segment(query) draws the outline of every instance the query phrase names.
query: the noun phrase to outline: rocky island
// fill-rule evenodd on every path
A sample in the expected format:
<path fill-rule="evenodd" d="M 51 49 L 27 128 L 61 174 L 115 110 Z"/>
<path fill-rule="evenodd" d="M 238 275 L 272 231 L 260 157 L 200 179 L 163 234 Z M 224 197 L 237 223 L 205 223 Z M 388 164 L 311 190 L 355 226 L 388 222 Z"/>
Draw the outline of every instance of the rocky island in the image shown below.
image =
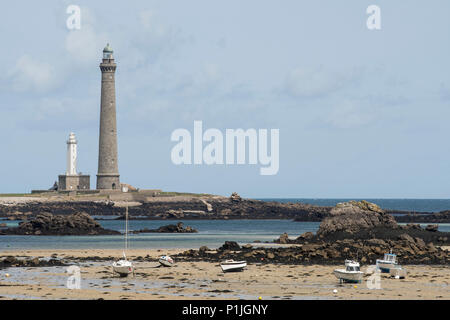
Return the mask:
<path fill-rule="evenodd" d="M 4 229 L 0 230 L 0 235 L 110 235 L 121 234 L 118 231 L 105 229 L 87 213 L 78 213 L 67 215 L 54 215 L 45 211 L 44 213 L 39 213 L 35 218 L 20 223 L 18 227 Z"/>
<path fill-rule="evenodd" d="M 184 226 L 182 222 L 178 222 L 177 225 L 173 224 L 162 226 L 156 229 L 144 229 L 132 231 L 131 233 L 182 233 L 195 233 L 199 232 L 195 229 L 189 226 L 185 227 Z"/>

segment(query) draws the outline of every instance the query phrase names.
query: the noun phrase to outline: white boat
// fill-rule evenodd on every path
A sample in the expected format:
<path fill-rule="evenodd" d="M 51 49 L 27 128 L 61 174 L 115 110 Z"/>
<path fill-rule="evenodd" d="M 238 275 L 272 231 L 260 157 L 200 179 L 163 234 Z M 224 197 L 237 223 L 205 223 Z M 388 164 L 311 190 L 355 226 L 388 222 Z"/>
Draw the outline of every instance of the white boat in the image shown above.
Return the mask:
<path fill-rule="evenodd" d="M 113 271 L 113 272 L 119 274 L 119 276 L 124 277 L 128 276 L 130 274 L 134 274 L 135 269 L 133 264 L 132 262 L 127 260 L 126 255 L 126 251 L 128 247 L 128 204 L 126 207 L 125 228 L 125 249 L 123 252 L 123 259 L 117 261 L 112 263 Z"/>
<path fill-rule="evenodd" d="M 334 271 L 334 275 L 338 278 L 340 282 L 359 283 L 361 282 L 364 274 L 360 269 L 360 264 L 357 262 L 350 260 L 345 260 L 345 269 L 335 269 Z"/>
<path fill-rule="evenodd" d="M 376 262 L 377 269 L 384 273 L 389 273 L 391 268 L 395 268 L 398 266 L 397 262 L 396 255 L 391 253 L 385 253 L 383 259 L 377 259 Z"/>
<path fill-rule="evenodd" d="M 399 265 L 394 266 L 396 267 L 391 267 L 389 272 L 391 277 L 398 279 L 402 279 L 406 278 L 407 273 L 406 269 L 403 268 Z"/>
<path fill-rule="evenodd" d="M 131 261 L 128 261 L 124 251 L 124 258 L 118 261 L 114 262 L 112 264 L 114 272 L 118 274 L 122 277 L 125 277 L 132 273 L 134 274 L 134 267 Z"/>
<path fill-rule="evenodd" d="M 222 269 L 223 272 L 231 272 L 242 271 L 247 265 L 246 261 L 224 260 L 226 261 L 221 262 L 220 265 Z"/>
<path fill-rule="evenodd" d="M 159 258 L 159 263 L 163 266 L 168 267 L 172 267 L 174 263 L 174 261 L 170 256 L 166 255 L 163 256 Z"/>

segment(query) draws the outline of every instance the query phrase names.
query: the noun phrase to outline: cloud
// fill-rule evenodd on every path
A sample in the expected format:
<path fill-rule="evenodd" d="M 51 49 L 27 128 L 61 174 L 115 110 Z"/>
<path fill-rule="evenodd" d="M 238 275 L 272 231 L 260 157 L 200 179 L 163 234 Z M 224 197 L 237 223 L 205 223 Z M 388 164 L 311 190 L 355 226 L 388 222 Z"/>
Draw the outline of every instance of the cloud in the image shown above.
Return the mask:
<path fill-rule="evenodd" d="M 16 119 L 15 125 L 25 128 L 28 130 L 43 132 L 48 131 L 68 130 L 91 129 L 95 130 L 98 125 L 98 118 L 99 106 L 98 99 L 90 97 L 73 98 L 69 97 L 53 96 L 49 97 L 33 97 L 21 103 L 16 110 L 11 111 L 8 116 Z"/>
<path fill-rule="evenodd" d="M 47 90 L 53 86 L 56 82 L 55 70 L 50 64 L 39 61 L 27 54 L 20 56 L 13 68 L 9 72 L 6 78 L 10 81 L 13 90 L 21 92 L 26 91 L 42 92 Z"/>
<path fill-rule="evenodd" d="M 375 118 L 374 110 L 364 103 L 359 101 L 350 101 L 348 100 L 333 106 L 327 117 L 325 121 L 332 126 L 336 128 L 342 129 L 346 129 L 360 127 L 367 125 L 372 122 Z"/>
<path fill-rule="evenodd" d="M 99 49 L 106 44 L 107 40 L 106 36 L 97 34 L 94 30 L 92 26 L 85 25 L 79 30 L 74 30 L 69 32 L 65 40 L 65 47 L 70 56 L 72 60 L 79 63 L 92 65 L 92 62 L 100 59 Z"/>
<path fill-rule="evenodd" d="M 355 82 L 361 72 L 355 69 L 344 72 L 328 71 L 321 67 L 315 69 L 309 68 L 297 68 L 292 70 L 285 78 L 283 91 L 292 97 L 303 98 L 318 98 L 327 96 Z"/>

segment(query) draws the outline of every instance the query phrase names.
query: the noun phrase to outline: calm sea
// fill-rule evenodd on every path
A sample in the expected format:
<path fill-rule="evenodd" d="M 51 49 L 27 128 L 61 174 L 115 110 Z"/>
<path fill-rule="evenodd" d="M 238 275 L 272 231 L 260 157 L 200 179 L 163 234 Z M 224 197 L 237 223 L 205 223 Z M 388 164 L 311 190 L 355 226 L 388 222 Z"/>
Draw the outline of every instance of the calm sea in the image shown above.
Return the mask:
<path fill-rule="evenodd" d="M 260 200 L 266 201 L 291 202 L 299 202 L 322 206 L 334 206 L 340 202 L 346 202 L 352 200 L 366 200 L 376 204 L 384 209 L 389 209 L 406 211 L 427 212 L 437 212 L 446 210 L 450 210 L 450 199 L 366 199 L 349 199 L 325 199 L 317 198 L 319 199 L 311 198 L 282 198 L 274 199 L 265 198 Z"/>
<path fill-rule="evenodd" d="M 192 220 L 186 221 L 180 220 L 187 226 L 195 227 L 200 232 L 191 234 L 130 234 L 130 248 L 147 248 L 151 249 L 160 248 L 198 248 L 203 245 L 213 248 L 219 247 L 227 240 L 237 241 L 242 244 L 252 242 L 256 240 L 263 241 L 271 241 L 277 238 L 286 231 L 291 237 L 295 237 L 307 231 L 316 232 L 320 223 L 316 222 L 294 222 L 290 220 Z M 121 249 L 124 243 L 122 235 L 115 236 L 0 236 L 0 250 L 23 249 L 88 249 L 93 248 L 97 249 L 116 248 Z M 414 211 L 438 211 L 450 209 L 450 200 L 395 199 L 366 199 L 384 208 Z M 132 220 L 128 222 L 131 231 L 145 228 L 154 229 L 167 224 L 178 222 L 165 220 L 153 221 L 144 220 L 140 221 Z M 320 205 L 332 206 L 339 202 L 346 201 L 350 199 L 263 199 L 267 200 L 274 200 L 282 202 L 303 202 Z M 124 221 L 116 220 L 99 220 L 103 228 L 124 231 Z M 450 232 L 450 224 L 440 224 L 438 230 Z M 11 227 L 16 226 L 18 222 L 1 221 Z"/>

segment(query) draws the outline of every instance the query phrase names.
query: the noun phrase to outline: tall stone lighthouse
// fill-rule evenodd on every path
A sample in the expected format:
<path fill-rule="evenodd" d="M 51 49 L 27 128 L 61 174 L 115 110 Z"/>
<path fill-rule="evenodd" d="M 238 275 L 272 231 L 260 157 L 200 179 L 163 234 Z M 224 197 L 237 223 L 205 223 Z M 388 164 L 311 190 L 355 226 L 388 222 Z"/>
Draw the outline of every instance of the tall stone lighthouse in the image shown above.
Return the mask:
<path fill-rule="evenodd" d="M 105 189 L 109 190 L 116 189 L 120 189 L 120 183 L 118 167 L 117 135 L 116 112 L 115 83 L 115 76 L 116 64 L 114 60 L 112 48 L 107 44 L 103 51 L 103 57 L 100 68 L 102 74 L 101 93 L 100 133 L 99 140 L 99 155 L 97 181 L 97 189 Z"/>

